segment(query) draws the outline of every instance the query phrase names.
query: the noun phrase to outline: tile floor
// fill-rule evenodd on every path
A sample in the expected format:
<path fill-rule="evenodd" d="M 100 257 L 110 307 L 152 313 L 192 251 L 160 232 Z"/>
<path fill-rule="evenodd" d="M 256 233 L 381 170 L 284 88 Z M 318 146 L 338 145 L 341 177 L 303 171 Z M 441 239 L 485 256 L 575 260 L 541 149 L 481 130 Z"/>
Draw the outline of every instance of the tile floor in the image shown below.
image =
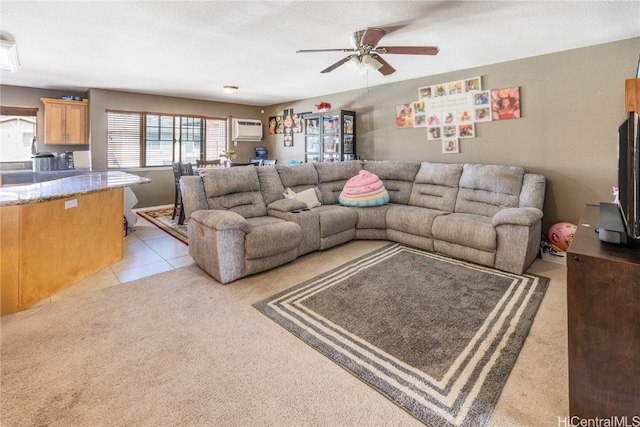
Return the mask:
<path fill-rule="evenodd" d="M 124 239 L 124 254 L 122 259 L 42 301 L 36 305 L 46 304 L 108 287 L 123 284 L 141 278 L 164 272 L 188 265 L 194 262 L 188 253 L 188 246 L 184 244 L 139 216 L 137 216 L 137 222 L 134 228 Z"/>

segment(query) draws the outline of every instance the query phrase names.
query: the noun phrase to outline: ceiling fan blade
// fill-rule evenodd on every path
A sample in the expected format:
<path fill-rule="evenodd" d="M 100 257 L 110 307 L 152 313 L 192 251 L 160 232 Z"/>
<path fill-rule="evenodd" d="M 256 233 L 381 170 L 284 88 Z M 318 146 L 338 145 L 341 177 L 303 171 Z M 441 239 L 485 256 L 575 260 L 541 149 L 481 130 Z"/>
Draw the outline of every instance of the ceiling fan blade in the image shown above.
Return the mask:
<path fill-rule="evenodd" d="M 323 73 L 327 73 L 332 71 L 345 63 L 355 56 L 357 55 L 353 54 L 346 57 L 337 62 L 325 69 L 320 72 Z"/>
<path fill-rule="evenodd" d="M 377 53 L 392 54 L 400 54 L 423 55 L 435 55 L 439 52 L 439 48 L 436 46 L 395 46 L 391 47 L 380 47 L 376 48 Z"/>
<path fill-rule="evenodd" d="M 383 65 L 378 70 L 381 74 L 386 75 L 384 76 L 389 75 L 395 72 L 396 70 L 387 62 L 379 55 L 377 55 L 373 54 L 372 56 L 379 62 Z"/>
<path fill-rule="evenodd" d="M 311 49 L 309 50 L 297 50 L 296 53 L 304 53 L 323 52 L 337 52 L 335 51 L 342 52 L 351 52 L 354 50 L 352 49 Z"/>
<path fill-rule="evenodd" d="M 361 44 L 367 46 L 375 47 L 382 37 L 386 34 L 385 30 L 378 28 L 367 28 L 364 32 L 361 40 Z"/>

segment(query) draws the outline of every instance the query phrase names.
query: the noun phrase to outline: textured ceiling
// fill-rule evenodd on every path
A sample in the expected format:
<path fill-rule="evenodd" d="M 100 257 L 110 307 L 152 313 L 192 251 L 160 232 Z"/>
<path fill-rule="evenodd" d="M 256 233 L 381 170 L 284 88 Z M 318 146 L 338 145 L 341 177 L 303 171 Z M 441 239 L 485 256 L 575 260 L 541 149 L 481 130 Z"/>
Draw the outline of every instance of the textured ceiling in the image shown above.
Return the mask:
<path fill-rule="evenodd" d="M 640 36 L 640 1 L 498 1 L 494 2 L 414 1 L 208 1 L 108 1 L 40 2 L 2 0 L 0 6 L 1 35 L 16 40 L 21 66 L 17 73 L 1 73 L 1 84 L 56 89 L 85 91 L 90 87 L 264 106 L 415 78 Z M 350 48 L 349 34 L 367 27 L 380 27 L 389 31 L 379 45 L 437 45 L 441 50 L 437 56 L 384 55 L 385 59 L 398 71 L 388 77 L 373 71 L 364 76 L 343 66 L 326 75 L 319 72 L 348 54 L 340 52 L 295 54 L 298 49 Z M 221 90 L 224 85 L 240 86 L 235 94 L 227 94 Z"/>

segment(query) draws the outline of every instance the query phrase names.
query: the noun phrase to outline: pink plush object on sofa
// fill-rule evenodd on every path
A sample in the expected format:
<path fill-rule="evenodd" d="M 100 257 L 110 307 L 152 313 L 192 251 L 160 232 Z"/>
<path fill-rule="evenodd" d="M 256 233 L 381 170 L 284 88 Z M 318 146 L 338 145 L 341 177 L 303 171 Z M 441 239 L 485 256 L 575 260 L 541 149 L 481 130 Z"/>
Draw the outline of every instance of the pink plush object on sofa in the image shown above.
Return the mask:
<path fill-rule="evenodd" d="M 349 179 L 345 185 L 339 197 L 339 203 L 346 206 L 358 206 L 362 207 L 371 206 L 376 206 L 386 204 L 389 200 L 389 195 L 383 183 L 378 176 L 362 169 L 357 175 Z"/>

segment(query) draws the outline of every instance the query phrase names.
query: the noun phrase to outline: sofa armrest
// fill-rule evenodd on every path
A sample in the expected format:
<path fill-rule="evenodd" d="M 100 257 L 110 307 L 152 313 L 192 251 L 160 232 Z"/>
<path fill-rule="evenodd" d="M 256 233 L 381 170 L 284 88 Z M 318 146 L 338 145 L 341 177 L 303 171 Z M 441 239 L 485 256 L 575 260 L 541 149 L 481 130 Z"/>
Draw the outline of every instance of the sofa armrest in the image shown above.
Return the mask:
<path fill-rule="evenodd" d="M 500 225 L 515 225 L 530 226 L 538 221 L 543 217 L 543 213 L 540 209 L 532 207 L 526 207 L 524 208 L 508 208 L 501 210 L 493 216 L 492 221 L 493 226 L 496 227 Z"/>
<path fill-rule="evenodd" d="M 250 231 L 251 227 L 244 217 L 232 211 L 216 210 L 199 210 L 192 213 L 191 216 L 193 218 L 202 225 L 217 231 L 238 230 L 247 233 Z"/>
<path fill-rule="evenodd" d="M 301 200 L 293 199 L 288 199 L 286 198 L 275 201 L 271 203 L 267 206 L 268 210 L 273 210 L 281 212 L 290 212 L 307 208 L 307 204 Z"/>

